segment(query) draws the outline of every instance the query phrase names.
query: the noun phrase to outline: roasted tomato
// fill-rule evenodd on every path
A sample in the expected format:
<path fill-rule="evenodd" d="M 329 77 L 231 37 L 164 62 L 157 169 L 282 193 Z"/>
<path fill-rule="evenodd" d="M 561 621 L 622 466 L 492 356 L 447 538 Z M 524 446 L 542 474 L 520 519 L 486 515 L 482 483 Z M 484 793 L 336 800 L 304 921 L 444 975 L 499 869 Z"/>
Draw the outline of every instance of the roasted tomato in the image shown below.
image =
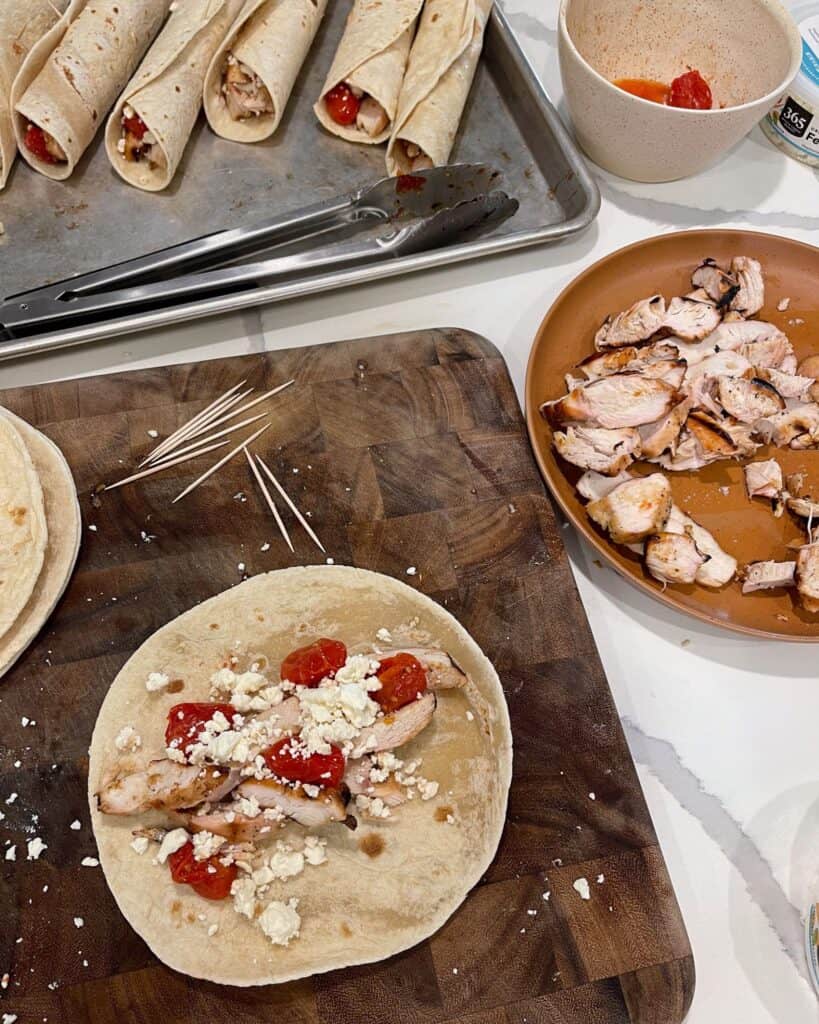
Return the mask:
<path fill-rule="evenodd" d="M 713 102 L 712 95 L 709 85 L 697 70 L 692 70 L 672 80 L 668 101 L 668 105 L 676 107 L 692 109 L 712 109 Z"/>
<path fill-rule="evenodd" d="M 315 687 L 327 676 L 332 675 L 346 663 L 347 651 L 345 645 L 339 641 L 323 638 L 311 644 L 291 652 L 282 663 L 280 674 L 282 679 L 309 687 Z"/>
<path fill-rule="evenodd" d="M 204 725 L 214 717 L 217 712 L 221 712 L 230 721 L 237 712 L 231 704 L 223 703 L 205 702 L 199 703 L 189 702 L 175 705 L 169 710 L 165 735 L 166 745 L 171 746 L 173 740 L 178 740 L 177 747 L 187 755 L 190 749 L 197 741 L 197 737 Z"/>
<path fill-rule="evenodd" d="M 141 141 L 148 129 L 146 125 L 138 115 L 134 114 L 132 117 L 128 118 L 123 117 L 122 122 L 124 128 Z"/>
<path fill-rule="evenodd" d="M 335 788 L 341 783 L 345 769 L 345 760 L 342 750 L 332 745 L 330 754 L 314 754 L 304 757 L 292 750 L 288 737 L 261 752 L 266 764 L 277 776 L 286 780 Z"/>
<path fill-rule="evenodd" d="M 221 862 L 218 855 L 202 861 L 195 860 L 193 844 L 189 842 L 168 857 L 172 879 L 179 884 L 188 884 L 202 897 L 213 900 L 220 900 L 229 897 L 232 883 L 237 878 L 238 870 L 235 864 L 225 865 Z"/>
<path fill-rule="evenodd" d="M 325 95 L 325 104 L 330 117 L 337 123 L 341 125 L 349 125 L 355 122 L 362 101 L 357 98 L 350 88 L 342 81 Z"/>
<path fill-rule="evenodd" d="M 25 146 L 32 154 L 42 161 L 49 164 L 56 164 L 57 160 L 48 150 L 45 134 L 41 128 L 34 124 L 29 124 L 26 131 L 24 142 Z"/>
<path fill-rule="evenodd" d="M 412 654 L 400 653 L 381 661 L 377 676 L 381 684 L 381 689 L 373 692 L 372 696 L 379 704 L 384 712 L 393 712 L 421 696 L 427 689 L 426 673 L 420 662 Z"/>

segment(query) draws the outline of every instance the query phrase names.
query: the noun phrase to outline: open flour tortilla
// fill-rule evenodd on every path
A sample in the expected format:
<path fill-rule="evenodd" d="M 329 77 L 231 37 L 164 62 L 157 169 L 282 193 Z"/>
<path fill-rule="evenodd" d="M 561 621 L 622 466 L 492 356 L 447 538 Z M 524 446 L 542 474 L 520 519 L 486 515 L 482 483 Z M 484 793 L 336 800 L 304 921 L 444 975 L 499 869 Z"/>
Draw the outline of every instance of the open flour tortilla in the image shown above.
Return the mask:
<path fill-rule="evenodd" d="M 313 43 L 327 6 L 327 0 L 248 0 L 222 45 L 216 52 L 206 76 L 204 92 L 204 108 L 210 126 L 219 136 L 235 141 L 256 143 L 272 136 L 278 128 L 297 77 Z M 229 113 L 222 92 L 222 79 L 229 53 L 257 75 L 270 94 L 274 109 L 274 113 L 237 121 Z"/>
<path fill-rule="evenodd" d="M 482 50 L 485 29 L 493 0 L 427 0 L 410 55 L 393 132 L 387 150 L 387 171 L 392 175 L 408 173 L 415 169 L 403 150 L 407 144 L 416 145 L 435 167 L 445 165 L 448 161 Z"/>
<path fill-rule="evenodd" d="M 5 409 L 0 409 L 0 418 L 5 417 L 19 432 L 30 455 L 42 488 L 48 536 L 42 568 L 30 597 L 12 625 L 0 639 L 0 677 L 8 670 L 36 636 L 52 612 L 69 581 L 79 552 L 81 533 L 81 517 L 72 473 L 60 449 L 48 437 Z"/>
<path fill-rule="evenodd" d="M 370 144 L 382 143 L 390 136 L 412 41 L 416 21 L 423 6 L 423 0 L 356 0 L 347 20 L 346 27 L 314 110 L 318 119 L 327 130 L 349 141 Z M 389 118 L 389 123 L 382 133 L 370 135 L 353 124 L 347 126 L 336 123 L 326 110 L 324 96 L 342 81 L 379 101 Z"/>
<path fill-rule="evenodd" d="M 115 105 L 107 123 L 105 143 L 108 158 L 115 170 L 129 183 L 147 191 L 158 191 L 165 188 L 172 180 L 181 160 L 201 107 L 204 78 L 213 56 L 242 7 L 244 0 L 178 0 L 168 20 L 134 76 Z M 128 161 L 117 147 L 122 134 L 122 113 L 126 105 L 133 109 L 156 139 L 164 157 L 164 163 L 152 168 L 147 160 Z"/>
<path fill-rule="evenodd" d="M 511 776 L 512 744 L 508 713 L 500 682 L 490 662 L 458 621 L 427 597 L 386 576 L 342 566 L 289 569 L 257 576 L 183 614 L 146 641 L 119 672 L 102 705 L 90 747 L 89 790 L 92 823 L 106 879 L 123 914 L 161 960 L 180 972 L 221 983 L 244 986 L 276 983 L 388 957 L 427 938 L 448 919 L 489 866 L 501 837 Z M 361 821 L 355 833 L 337 823 L 313 831 L 327 840 L 327 862 L 287 881 L 273 883 L 272 900 L 300 899 L 301 935 L 286 948 L 272 945 L 260 929 L 236 913 L 230 900 L 213 903 L 172 882 L 167 866 L 153 865 L 150 851 L 140 857 L 129 847 L 132 829 L 148 823 L 149 816 L 114 818 L 99 813 L 94 796 L 106 771 L 120 759 L 114 740 L 124 725 L 132 725 L 143 741 L 135 761 L 163 753 L 166 712 L 176 702 L 208 699 L 208 678 L 229 651 L 250 662 L 264 657 L 275 668 L 293 648 L 323 635 L 343 639 L 349 648 L 376 643 L 376 631 L 385 626 L 398 644 L 413 639 L 446 649 L 471 679 L 471 703 L 463 690 L 442 691 L 431 724 L 399 752 L 401 757 L 422 757 L 424 777 L 440 781 L 440 792 L 432 801 L 409 800 L 387 820 Z M 185 684 L 180 693 L 148 693 L 145 684 L 149 672 L 163 672 Z"/>
<path fill-rule="evenodd" d="M 48 532 L 42 488 L 32 458 L 20 433 L 8 418 L 0 417 L 0 643 L 10 630 L 31 597 L 43 566 L 48 538 Z"/>
<path fill-rule="evenodd" d="M 16 154 L 16 143 L 12 119 L 11 96 L 12 84 L 29 51 L 56 23 L 68 4 L 68 0 L 3 0 L 0 4 L 0 190 L 5 186 Z"/>
<path fill-rule="evenodd" d="M 29 53 L 15 81 L 12 93 L 15 133 L 20 153 L 33 168 L 54 179 L 61 180 L 69 177 L 151 41 L 158 31 L 167 12 L 170 0 L 142 0 L 126 3 L 121 0 L 72 0 L 64 16 Z M 23 142 L 29 121 L 52 135 L 66 154 L 66 162 L 49 164 L 26 149 Z"/>

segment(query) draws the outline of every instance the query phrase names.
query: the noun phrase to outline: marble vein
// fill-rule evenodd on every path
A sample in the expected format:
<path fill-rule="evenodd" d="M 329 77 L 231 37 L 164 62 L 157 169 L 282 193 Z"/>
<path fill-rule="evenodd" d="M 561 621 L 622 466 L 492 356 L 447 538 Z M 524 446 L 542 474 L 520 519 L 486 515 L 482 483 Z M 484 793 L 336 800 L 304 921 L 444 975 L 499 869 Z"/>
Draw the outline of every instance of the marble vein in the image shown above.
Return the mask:
<path fill-rule="evenodd" d="M 688 813 L 698 820 L 706 833 L 738 871 L 751 898 L 764 914 L 786 954 L 800 976 L 809 983 L 803 950 L 803 929 L 799 910 L 792 905 L 776 880 L 770 867 L 754 843 L 717 797 L 705 791 L 699 778 L 684 765 L 673 745 L 669 741 L 648 735 L 631 719 L 623 717 L 623 727 L 634 759 L 649 770 Z"/>

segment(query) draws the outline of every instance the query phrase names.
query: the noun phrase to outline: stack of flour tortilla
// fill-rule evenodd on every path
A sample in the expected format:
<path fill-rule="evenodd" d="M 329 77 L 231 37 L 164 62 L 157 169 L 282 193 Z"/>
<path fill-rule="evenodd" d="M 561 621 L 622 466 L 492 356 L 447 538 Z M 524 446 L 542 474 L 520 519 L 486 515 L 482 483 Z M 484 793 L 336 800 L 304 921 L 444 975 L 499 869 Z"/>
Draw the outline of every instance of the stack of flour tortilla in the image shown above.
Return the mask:
<path fill-rule="evenodd" d="M 72 474 L 60 450 L 49 438 L 9 411 L 0 407 L 0 677 L 8 670 L 36 636 L 50 615 L 68 583 L 78 555 L 81 531 L 80 512 Z"/>

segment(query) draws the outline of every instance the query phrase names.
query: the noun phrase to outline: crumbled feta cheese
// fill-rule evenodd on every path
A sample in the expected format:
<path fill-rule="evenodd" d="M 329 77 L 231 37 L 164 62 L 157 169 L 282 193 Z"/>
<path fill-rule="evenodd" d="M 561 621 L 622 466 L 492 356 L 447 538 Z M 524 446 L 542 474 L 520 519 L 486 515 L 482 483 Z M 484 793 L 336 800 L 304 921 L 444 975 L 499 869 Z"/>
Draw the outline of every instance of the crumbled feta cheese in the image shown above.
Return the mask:
<path fill-rule="evenodd" d="M 15 1024 L 16 1021 L 18 1021 L 18 1015 L 11 1013 L 3 1013 L 2 1018 L 2 1024 Z"/>
<path fill-rule="evenodd" d="M 16 861 L 16 846 L 12 844 L 7 850 L 5 854 L 5 861 Z"/>
<path fill-rule="evenodd" d="M 366 656 L 351 656 L 336 674 L 335 681 L 326 681 L 316 688 L 303 688 L 298 695 L 301 710 L 302 726 L 300 741 L 306 753 L 329 753 L 331 744 L 342 745 L 353 740 L 361 730 L 374 722 L 379 710 L 378 705 L 368 694 L 380 688 L 380 683 L 374 675 L 379 665 Z"/>
<path fill-rule="evenodd" d="M 257 909 L 256 890 L 256 884 L 251 877 L 241 877 L 234 880 L 230 890 L 234 900 L 234 909 L 239 913 L 253 920 Z"/>
<path fill-rule="evenodd" d="M 596 794 L 593 792 L 589 792 L 588 797 L 590 800 L 595 801 L 596 799 Z"/>
<path fill-rule="evenodd" d="M 415 566 L 411 566 L 406 569 L 406 574 L 410 576 L 414 576 L 417 572 L 417 568 Z"/>
<path fill-rule="evenodd" d="M 159 435 L 156 429 L 151 428 L 147 430 L 147 435 L 153 439 L 157 439 Z M 146 133 L 144 137 L 146 141 L 150 143 L 156 140 L 154 139 L 148 139 L 147 135 L 151 133 Z"/>
<path fill-rule="evenodd" d="M 542 899 L 546 902 L 549 902 L 551 894 L 551 890 L 547 890 L 549 891 L 545 891 L 542 895 Z"/>
<path fill-rule="evenodd" d="M 282 842 L 277 842 L 275 851 L 269 857 L 266 864 L 261 870 L 270 872 L 270 878 L 260 884 L 266 884 L 274 879 L 284 880 L 299 875 L 304 869 L 305 859 L 302 852 L 294 850 Z M 254 872 L 254 879 L 256 879 L 256 872 Z"/>
<path fill-rule="evenodd" d="M 471 710 L 467 710 L 466 712 L 466 716 L 467 720 L 471 722 L 473 721 L 475 716 Z"/>
<path fill-rule="evenodd" d="M 387 643 L 391 643 L 393 638 L 391 633 L 386 627 L 380 627 L 376 632 L 376 637 L 380 642 Z"/>
<path fill-rule="evenodd" d="M 166 833 L 160 845 L 157 855 L 157 860 L 159 864 L 164 864 L 168 856 L 180 849 L 188 842 L 190 838 L 186 830 L 181 828 L 177 828 Z"/>
<path fill-rule="evenodd" d="M 377 797 L 371 797 L 361 794 L 356 797 L 356 805 L 357 809 L 367 816 L 384 819 L 391 816 L 390 810 L 381 798 Z"/>
<path fill-rule="evenodd" d="M 140 748 L 142 743 L 141 738 L 131 725 L 126 725 L 120 731 L 116 737 L 114 742 L 117 749 L 123 751 L 134 752 Z"/>
<path fill-rule="evenodd" d="M 226 842 L 225 838 L 207 831 L 203 831 L 193 835 L 192 840 L 195 860 L 200 861 L 204 861 L 215 855 L 218 851 Z"/>
<path fill-rule="evenodd" d="M 89 867 L 94 868 L 99 866 L 99 860 L 95 858 L 91 857 L 85 857 L 81 862 L 81 866 Z"/>
<path fill-rule="evenodd" d="M 326 849 L 327 840 L 313 835 L 309 835 L 305 838 L 304 857 L 307 863 L 313 866 L 317 866 L 327 862 Z"/>
<path fill-rule="evenodd" d="M 9 797 L 5 801 L 6 805 L 11 805 L 17 800 L 18 796 L 18 792 L 12 792 Z"/>
<path fill-rule="evenodd" d="M 315 800 L 321 792 L 321 787 L 318 785 L 307 783 L 303 783 L 302 787 L 307 796 Z"/>
<path fill-rule="evenodd" d="M 573 887 L 583 900 L 590 900 L 590 889 L 588 881 L 585 877 L 577 878 L 573 883 Z"/>
<path fill-rule="evenodd" d="M 452 814 L 447 814 L 446 819 L 445 819 L 447 824 L 454 825 L 456 820 Z"/>
<path fill-rule="evenodd" d="M 782 312 L 787 311 L 789 308 L 791 300 L 788 296 L 779 301 L 777 305 L 777 309 Z"/>
<path fill-rule="evenodd" d="M 289 942 L 299 935 L 301 920 L 297 912 L 298 899 L 292 898 L 286 903 L 279 901 L 273 901 L 267 906 L 258 919 L 259 926 L 274 945 L 288 946 Z"/>
<path fill-rule="evenodd" d="M 84 919 L 81 917 L 73 917 L 73 923 L 78 930 L 84 926 Z"/>
<path fill-rule="evenodd" d="M 597 884 L 603 884 L 605 880 L 605 877 L 602 873 L 597 876 L 596 881 Z"/>
<path fill-rule="evenodd" d="M 236 801 L 236 806 L 239 813 L 249 818 L 254 818 L 260 815 L 261 808 L 255 796 L 249 797 L 241 797 Z"/>
<path fill-rule="evenodd" d="M 125 137 L 120 137 L 117 141 L 116 146 L 117 150 L 121 155 L 125 155 L 126 146 Z"/>
<path fill-rule="evenodd" d="M 81 830 L 81 823 L 77 818 L 70 824 L 69 828 L 72 830 Z"/>
<path fill-rule="evenodd" d="M 423 801 L 426 801 L 432 799 L 437 795 L 439 788 L 439 782 L 425 779 L 419 779 L 417 786 L 418 793 Z"/>
<path fill-rule="evenodd" d="M 38 837 L 35 838 L 27 842 L 27 860 L 37 860 L 45 849 L 47 849 L 47 845 Z"/>
<path fill-rule="evenodd" d="M 158 672 L 152 672 L 148 675 L 145 686 L 147 691 L 152 692 L 157 692 L 166 688 L 170 682 L 170 677 L 164 673 Z"/>
<path fill-rule="evenodd" d="M 131 841 L 130 846 L 136 853 L 141 855 L 148 851 L 149 843 L 149 839 L 144 836 L 137 836 Z"/>
<path fill-rule="evenodd" d="M 215 923 L 209 926 L 207 933 L 210 938 L 217 933 L 219 925 Z"/>

